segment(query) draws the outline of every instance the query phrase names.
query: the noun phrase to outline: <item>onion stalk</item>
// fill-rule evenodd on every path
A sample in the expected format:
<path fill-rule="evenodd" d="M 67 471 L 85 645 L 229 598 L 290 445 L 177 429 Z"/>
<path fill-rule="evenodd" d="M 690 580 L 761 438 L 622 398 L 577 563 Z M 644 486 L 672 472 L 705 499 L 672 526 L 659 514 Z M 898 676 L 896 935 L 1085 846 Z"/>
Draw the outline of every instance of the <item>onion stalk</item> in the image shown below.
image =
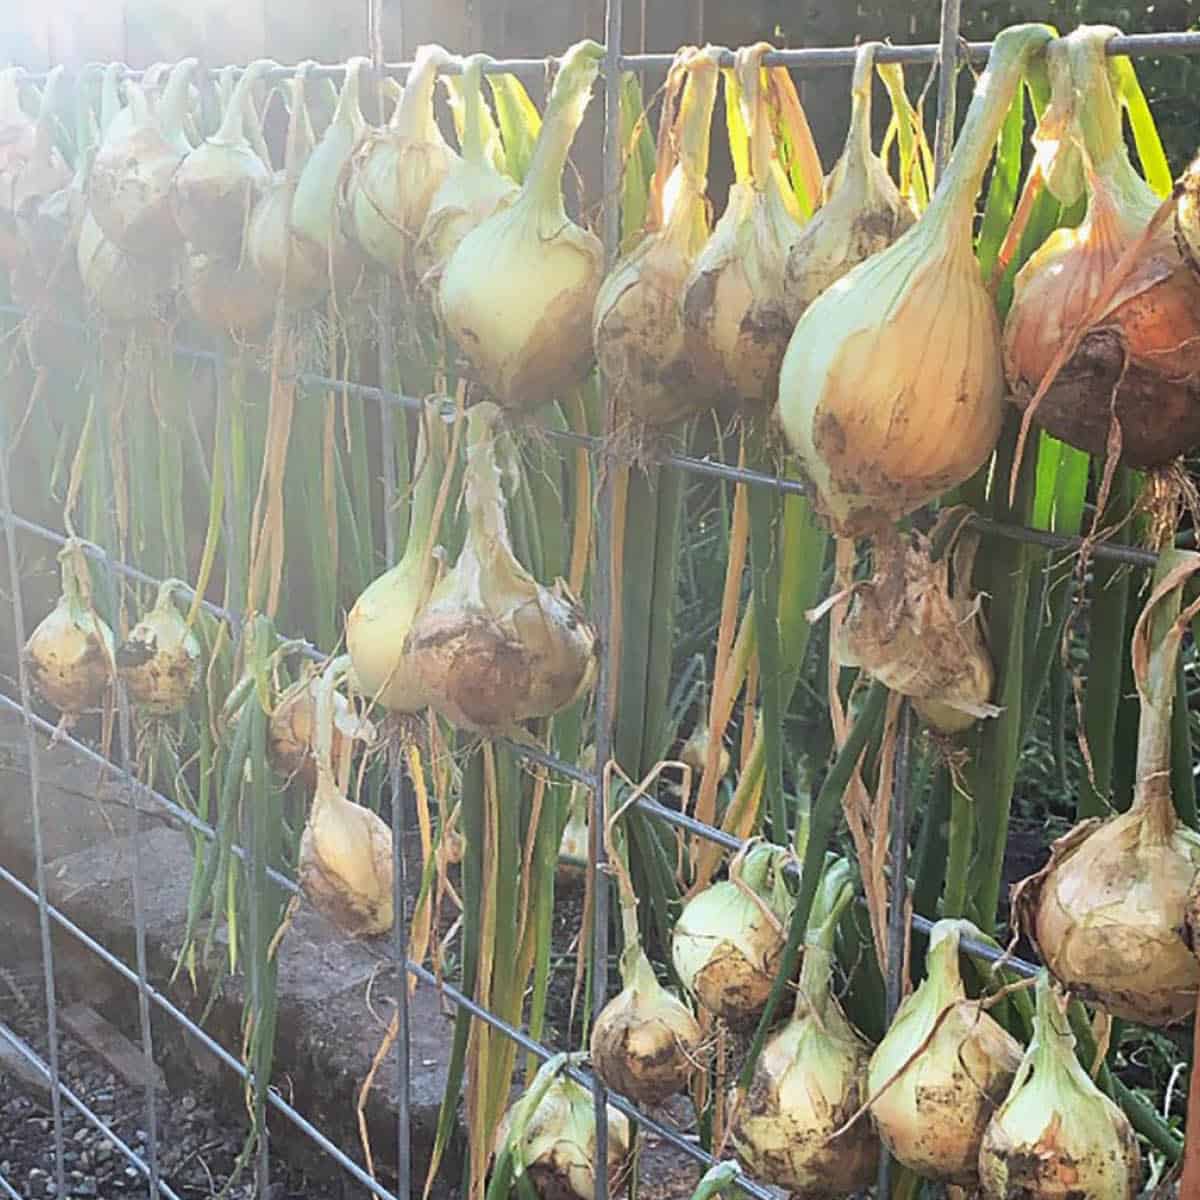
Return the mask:
<path fill-rule="evenodd" d="M 580 382 L 591 364 L 591 314 L 605 264 L 601 241 L 569 218 L 563 202 L 562 175 L 569 149 L 584 115 L 604 50 L 596 42 L 583 41 L 570 48 L 564 57 L 550 97 L 529 171 L 514 202 L 489 216 L 464 237 L 444 267 L 437 300 L 443 320 L 480 381 L 498 403 L 511 409 L 534 410 Z"/>
<path fill-rule="evenodd" d="M 405 642 L 405 670 L 426 702 L 455 726 L 484 733 L 517 732 L 520 721 L 550 716 L 575 702 L 591 684 L 595 669 L 595 633 L 562 579 L 549 589 L 536 581 L 513 554 L 496 453 L 500 409 L 485 401 L 469 410 L 465 499 L 469 526 L 458 561 L 437 585 L 416 618 Z"/>
<path fill-rule="evenodd" d="M 1163 224 L 1141 249 L 1135 265 L 1110 298 L 1111 278 L 1119 260 L 1143 238 L 1161 203 L 1130 162 L 1122 126 L 1121 86 L 1116 62 L 1107 55 L 1107 42 L 1121 31 L 1107 26 L 1083 26 L 1050 47 L 1048 55 L 1063 133 L 1059 152 L 1081 156 L 1089 207 L 1078 228 L 1056 230 L 1018 273 L 1004 337 L 1005 363 L 1014 403 L 1051 434 L 1095 455 L 1107 453 L 1113 419 L 1119 424 L 1121 461 L 1138 469 L 1163 466 L 1200 443 L 1200 282 L 1189 268 L 1168 225 Z M 1063 344 L 1084 321 L 1091 323 L 1044 395 L 1045 380 Z M 1077 196 L 1065 193 L 1059 198 L 1070 203 Z"/>
<path fill-rule="evenodd" d="M 881 158 L 873 152 L 871 141 L 871 97 L 876 53 L 882 43 L 868 42 L 858 46 L 852 83 L 850 124 L 843 152 L 824 182 L 822 206 L 800 232 L 788 254 L 785 278 L 785 298 L 788 315 L 794 325 L 813 300 L 860 262 L 888 247 L 916 221 L 916 212 L 901 195 Z"/>
<path fill-rule="evenodd" d="M 1049 864 L 1014 889 L 1013 905 L 1048 968 L 1065 987 L 1120 1017 L 1153 1026 L 1169 1025 L 1187 1018 L 1196 1007 L 1200 968 L 1184 937 L 1189 892 L 1200 870 L 1200 836 L 1177 820 L 1171 794 L 1171 718 L 1176 689 L 1176 668 L 1181 640 L 1200 607 L 1197 601 L 1181 613 L 1181 589 L 1200 569 L 1200 557 L 1169 550 L 1161 558 L 1154 589 L 1135 626 L 1131 651 L 1140 704 L 1136 777 L 1132 807 L 1112 818 L 1086 820 L 1054 843 Z"/>
<path fill-rule="evenodd" d="M 90 571 L 81 541 L 70 539 L 59 552 L 62 591 L 56 606 L 36 627 L 25 644 L 23 655 L 32 682 L 43 697 L 69 719 L 98 706 L 107 694 L 112 678 L 114 640 L 111 630 L 93 610 Z"/>
<path fill-rule="evenodd" d="M 355 687 L 366 697 L 393 712 L 412 713 L 424 707 L 424 699 L 404 652 L 406 640 L 415 618 L 432 593 L 438 563 L 432 552 L 438 531 L 431 525 L 447 457 L 445 427 L 434 401 L 425 405 L 419 426 L 416 456 L 416 481 L 413 492 L 408 538 L 401 560 L 373 581 L 357 599 L 346 620 L 347 648 L 354 666 Z"/>
<path fill-rule="evenodd" d="M 697 376 L 712 380 L 720 393 L 748 404 L 773 404 L 777 395 L 780 365 L 793 327 L 785 308 L 784 272 L 789 252 L 801 233 L 803 212 L 777 154 L 761 60 L 772 48 L 765 42 L 737 50 L 733 74 L 726 72 L 726 88 L 735 87 L 749 140 L 745 166 L 737 155 L 738 178 L 730 190 L 725 211 L 695 261 L 685 285 L 683 311 Z"/>
<path fill-rule="evenodd" d="M 848 863 L 838 859 L 828 868 L 812 907 L 794 1013 L 786 1025 L 767 1042 L 755 1066 L 753 1081 L 731 1128 L 731 1143 L 751 1173 L 788 1190 L 799 1200 L 841 1197 L 866 1188 L 876 1176 L 879 1143 L 867 1115 L 861 1110 L 867 1094 L 868 1047 L 846 1018 L 831 989 L 836 925 L 854 896 Z M 731 1107 L 736 1102 L 737 1088 L 730 1092 Z"/>
<path fill-rule="evenodd" d="M 1005 410 L 1005 387 L 999 327 L 991 297 L 982 280 L 972 241 L 976 197 L 997 137 L 1028 62 L 1050 42 L 1054 32 L 1046 25 L 1018 25 L 1002 31 L 994 42 L 986 72 L 979 81 L 955 151 L 926 212 L 893 245 L 865 260 L 812 302 L 795 327 L 781 370 L 778 416 L 786 436 L 816 486 L 820 506 L 840 536 L 853 536 L 880 530 L 971 476 L 993 452 Z"/>
<path fill-rule="evenodd" d="M 785 848 L 760 843 L 743 852 L 730 864 L 729 879 L 702 890 L 688 901 L 675 926 L 672 939 L 672 959 L 679 979 L 691 995 L 708 1011 L 735 1025 L 745 1025 L 753 1021 L 767 1000 L 781 961 L 785 944 L 784 928 L 790 917 L 793 901 L 782 872 L 791 855 Z"/>
<path fill-rule="evenodd" d="M 345 202 L 349 224 L 360 247 L 375 262 L 401 279 L 412 272 L 414 245 L 421 232 L 432 198 L 458 158 L 441 134 L 433 110 L 433 95 L 439 71 L 453 60 L 451 55 L 439 45 L 419 46 L 401 98 L 387 127 L 367 135 L 356 153 Z"/>
<path fill-rule="evenodd" d="M 1068 1200 L 1072 1197 L 1085 1197 L 1089 1200 L 1131 1200 L 1140 1191 L 1140 1154 L 1133 1130 L 1123 1111 L 1098 1089 L 1078 1060 L 1064 1006 L 1053 990 L 1046 970 L 1038 974 L 1033 1037 L 1005 1101 L 994 1114 L 984 1136 L 978 1160 L 984 1200 L 1004 1200 L 1016 1196 L 1037 1200 Z"/>
<path fill-rule="evenodd" d="M 646 226 L 640 241 L 611 270 L 597 296 L 592 329 L 596 357 L 621 406 L 649 425 L 666 425 L 700 409 L 715 394 L 687 343 L 683 317 L 684 289 L 694 262 L 710 235 L 706 193 L 710 134 L 718 77 L 718 56 L 714 46 L 701 52 L 689 47 L 678 52 L 669 76 L 659 132 L 656 169 L 651 183 Z M 673 98 L 682 86 L 677 112 Z"/>
<path fill-rule="evenodd" d="M 869 1072 L 872 1117 L 884 1143 L 899 1162 L 925 1177 L 969 1188 L 977 1186 L 979 1149 L 987 1124 L 1009 1089 L 1023 1056 L 1020 1045 L 975 1001 L 967 999 L 959 969 L 960 936 L 979 933 L 968 921 L 940 920 L 930 932 L 926 979 L 902 1002 L 885 1037 L 872 1055 Z"/>
<path fill-rule="evenodd" d="M 174 597 L 184 586 L 180 580 L 169 579 L 160 584 L 154 605 L 133 628 L 114 653 L 116 666 L 133 702 L 145 711 L 156 716 L 170 715 L 183 709 L 199 683 L 201 671 L 201 645 L 177 608 Z"/>
<path fill-rule="evenodd" d="M 494 213 L 509 206 L 520 192 L 519 184 L 504 171 L 505 155 L 498 130 L 482 92 L 483 67 L 495 60 L 478 53 L 464 59 L 461 78 L 447 78 L 451 105 L 460 128 L 460 155 L 450 157 L 448 169 L 430 199 L 414 254 L 418 277 L 432 284 L 465 236 Z"/>

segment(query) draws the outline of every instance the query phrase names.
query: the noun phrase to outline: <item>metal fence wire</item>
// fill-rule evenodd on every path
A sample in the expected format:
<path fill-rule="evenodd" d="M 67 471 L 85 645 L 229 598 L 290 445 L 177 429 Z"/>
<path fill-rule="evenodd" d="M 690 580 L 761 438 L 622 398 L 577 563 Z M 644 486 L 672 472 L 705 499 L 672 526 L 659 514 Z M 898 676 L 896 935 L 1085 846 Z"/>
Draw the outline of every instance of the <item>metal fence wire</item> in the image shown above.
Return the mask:
<path fill-rule="evenodd" d="M 127 962 L 86 932 L 48 898 L 39 738 L 55 730 L 34 711 L 29 677 L 19 652 L 26 642 L 27 624 L 19 585 L 18 532 L 63 545 L 66 536 L 22 516 L 13 506 L 8 451 L 0 453 L 0 494 L 19 670 L 17 696 L 0 693 L 0 709 L 22 719 L 29 771 L 29 799 L 34 855 L 33 886 L 0 865 L 0 881 L 37 910 L 48 1049 L 45 1059 L 0 1020 L 0 1040 L 48 1084 L 52 1113 L 55 1195 L 67 1197 L 63 1113 L 67 1105 L 103 1134 L 146 1184 L 149 1194 L 176 1200 L 176 1192 L 159 1176 L 160 1125 L 154 1082 L 145 1083 L 145 1142 L 137 1148 L 121 1140 L 87 1102 L 63 1083 L 61 1033 L 52 934 L 63 933 L 136 988 L 141 1051 L 153 1063 L 152 1008 L 174 1022 L 243 1083 L 252 1081 L 246 1065 L 169 999 L 149 978 L 141 832 L 147 814 L 165 815 L 195 834 L 213 840 L 214 828 L 171 798 L 141 783 L 133 773 L 129 704 L 118 682 L 117 763 L 67 733 L 59 741 L 123 782 L 135 931 L 133 963 Z M 395 802 L 399 770 L 391 777 L 396 899 L 393 937 L 368 951 L 395 967 L 399 1033 L 394 1051 L 398 1076 L 396 1190 L 388 1190 L 275 1089 L 263 1089 L 267 1105 L 366 1191 L 382 1200 L 408 1199 L 414 1185 L 409 1139 L 410 1057 L 406 973 L 544 1061 L 554 1052 L 405 956 L 408 932 L 404 920 L 403 804 Z M 621 70 L 665 69 L 671 56 L 658 54 L 622 55 L 622 4 L 608 0 L 606 18 L 603 240 L 610 265 L 617 252 L 621 161 L 619 95 Z M 596 900 L 592 920 L 594 964 L 607 963 L 608 900 L 602 835 L 607 810 L 603 770 L 587 770 L 527 746 L 513 745 L 526 759 L 592 790 L 590 862 Z M 613 499 L 604 472 L 599 502 L 596 608 L 602 649 L 597 697 L 596 764 L 609 761 L 613 716 L 609 703 L 606 623 L 609 606 Z M 571 1073 L 593 1091 L 597 1113 L 596 1200 L 608 1200 L 605 1105 L 610 1104 L 706 1169 L 715 1162 L 692 1138 L 641 1111 L 584 1070 L 572 1068 Z M 918 64 L 983 60 L 990 46 L 959 41 L 959 0 L 944 0 L 941 45 L 883 47 L 877 61 Z M 906 770 L 897 769 L 892 819 L 894 863 L 890 962 L 900 965 L 903 938 Z M 418 409 L 422 401 L 370 386 L 304 374 L 301 386 L 380 406 L 387 452 L 394 445 L 387 432 L 394 408 Z M 786 492 L 802 491 L 804 484 L 715 461 L 670 453 L 662 461 L 678 470 Z M 1109 42 L 1109 52 L 1136 56 L 1200 54 L 1200 32 L 1124 36 Z M 737 838 L 642 795 L 636 801 L 642 812 L 735 853 L 744 845 Z M 853 64 L 854 48 L 777 51 L 764 60 L 804 73 Z M 1067 551 L 1078 548 L 1080 539 L 974 519 L 981 534 Z M 944 164 L 953 127 L 954 71 L 942 71 L 938 93 L 937 157 Z M 1139 548 L 1100 542 L 1089 552 L 1137 567 L 1153 566 L 1156 556 Z M 85 552 L 119 575 L 145 585 L 159 582 L 135 567 L 109 558 L 101 546 L 85 544 Z M 259 1140 L 255 1166 L 257 1195 L 268 1196 L 273 1171 L 266 1136 Z M 488 70 L 523 74 L 543 73 L 545 60 L 496 60 Z M 605 440 L 547 429 L 548 438 L 599 453 Z M 733 1184 L 755 1200 L 769 1200 L 775 1193 L 741 1172 Z M 606 971 L 593 974 L 592 1005 L 597 1012 L 608 998 Z M 963 948 L 983 960 L 995 962 L 999 954 L 988 945 L 964 938 Z M 206 610 L 238 628 L 241 615 L 205 601 Z M 269 868 L 269 879 L 292 895 L 300 895 L 296 882 Z M 15 1181 L 0 1174 L 0 1195 L 22 1200 Z M 1034 965 L 1009 957 L 1004 965 L 1019 975 L 1034 975 Z M 888 980 L 889 1016 L 900 998 L 900 975 Z M 215 354 L 180 347 L 178 353 L 215 364 Z M 403 78 L 410 64 L 386 64 L 385 73 Z M 910 739 L 906 722 L 897 753 L 906 758 Z M 246 862 L 251 851 L 235 843 L 231 853 Z M 912 927 L 927 932 L 932 922 L 915 915 Z M 338 76 L 340 67 L 314 69 L 313 75 Z M 326 656 L 309 644 L 304 653 L 317 662 Z M 878 1194 L 887 1195 L 886 1154 Z M 389 529 L 388 562 L 395 550 Z"/>

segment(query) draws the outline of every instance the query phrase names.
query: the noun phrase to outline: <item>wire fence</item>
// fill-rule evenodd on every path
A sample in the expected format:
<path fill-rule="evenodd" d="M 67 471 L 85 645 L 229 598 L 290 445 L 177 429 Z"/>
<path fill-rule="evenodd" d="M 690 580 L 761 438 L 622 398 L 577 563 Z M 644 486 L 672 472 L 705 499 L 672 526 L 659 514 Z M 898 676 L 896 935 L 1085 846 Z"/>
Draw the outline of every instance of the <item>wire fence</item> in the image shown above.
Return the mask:
<path fill-rule="evenodd" d="M 148 966 L 141 835 L 147 815 L 155 814 L 209 840 L 218 837 L 215 828 L 173 799 L 139 781 L 133 771 L 128 702 L 118 682 L 118 761 L 114 762 L 68 732 L 58 738 L 74 752 L 123 781 L 136 946 L 132 965 L 93 937 L 48 897 L 40 738 L 55 729 L 34 710 L 29 677 L 19 653 L 29 631 L 19 585 L 18 531 L 61 545 L 67 537 L 15 511 L 8 452 L 0 453 L 0 493 L 19 667 L 17 696 L 0 693 L 0 710 L 21 717 L 27 754 L 34 861 L 33 885 L 0 865 L 0 881 L 37 911 L 48 1052 L 44 1058 L 0 1020 L 0 1039 L 48 1083 L 53 1120 L 54 1180 L 57 1196 L 67 1197 L 63 1111 L 67 1105 L 106 1136 L 146 1184 L 150 1196 L 178 1197 L 161 1177 L 159 1101 L 152 1083 L 145 1084 L 145 1146 L 137 1149 L 118 1138 L 89 1104 L 64 1083 L 60 1051 L 62 1034 L 52 940 L 54 930 L 66 935 L 136 989 L 140 1047 L 148 1063 L 154 1060 L 152 1008 L 176 1024 L 242 1084 L 254 1081 L 246 1065 L 152 983 Z M 384 1200 L 408 1199 L 414 1185 L 409 1138 L 410 1049 L 405 976 L 410 975 L 543 1061 L 555 1051 L 481 1006 L 420 963 L 407 959 L 404 908 L 403 804 L 395 802 L 399 787 L 398 771 L 391 776 L 396 899 L 394 935 L 386 942 L 364 943 L 367 952 L 395 968 L 400 1036 L 394 1049 L 398 1081 L 396 1188 L 390 1191 L 275 1089 L 263 1089 L 264 1102 L 367 1192 Z M 622 55 L 621 3 L 609 1 L 606 15 L 604 183 L 604 240 L 610 265 L 616 255 L 620 162 L 619 85 L 621 71 L 668 68 L 668 55 Z M 526 745 L 511 744 L 527 761 L 591 789 L 592 803 L 590 866 L 596 900 L 591 932 L 595 965 L 607 963 L 608 902 L 602 837 L 609 803 L 603 769 L 588 770 Z M 592 1073 L 571 1067 L 571 1074 L 593 1091 L 597 1111 L 596 1200 L 608 1197 L 605 1108 L 609 1103 L 704 1168 L 715 1162 L 693 1139 L 607 1090 Z M 905 763 L 911 748 L 911 720 L 904 720 L 893 801 L 892 948 L 898 951 L 907 935 L 903 917 L 908 796 Z M 984 60 L 989 44 L 960 42 L 958 0 L 945 0 L 941 45 L 883 47 L 877 61 L 918 64 Z M 685 454 L 664 454 L 662 463 L 691 474 L 792 493 L 805 491 L 804 483 Z M 393 409 L 418 409 L 423 401 L 379 388 L 305 373 L 297 381 L 306 388 L 378 405 L 386 428 Z M 602 647 L 607 647 L 613 499 L 604 483 L 598 504 L 596 613 Z M 635 802 L 644 814 L 735 853 L 745 846 L 741 840 L 643 794 Z M 1110 53 L 1137 55 L 1200 54 L 1200 33 L 1121 36 L 1109 42 Z M 982 534 L 1066 552 L 1078 551 L 1083 540 L 1035 529 L 1004 525 L 976 516 L 973 522 Z M 774 52 L 765 62 L 807 72 L 853 64 L 853 47 Z M 596 764 L 608 762 L 613 714 L 608 707 L 608 659 L 602 648 L 597 695 Z M 942 71 L 936 145 L 943 163 L 953 122 L 953 72 Z M 1153 566 L 1156 556 L 1138 547 L 1103 542 L 1089 546 L 1091 554 L 1138 567 Z M 1023 976 L 1035 974 L 1035 966 L 966 937 L 965 951 Z M 84 543 L 85 552 L 117 575 L 145 585 L 159 582 L 133 565 L 112 559 L 102 546 Z M 547 429 L 547 438 L 601 455 L 606 439 Z M 255 1166 L 258 1195 L 267 1196 L 273 1172 L 266 1137 L 260 1139 Z M 489 63 L 487 70 L 531 75 L 546 70 L 546 60 L 516 60 Z M 756 1200 L 769 1200 L 774 1193 L 745 1174 L 736 1175 L 735 1186 Z M 603 969 L 594 970 L 592 1002 L 596 1012 L 606 1001 L 609 982 Z M 239 628 L 243 615 L 202 600 L 208 613 Z M 294 880 L 268 867 L 268 878 L 291 895 L 302 896 Z M 900 999 L 900 975 L 888 979 L 889 1016 Z M 217 365 L 213 352 L 178 347 L 177 353 Z M 0 1171 L 0 1195 L 22 1199 L 13 1182 Z M 318 647 L 304 643 L 301 652 L 316 662 L 327 657 Z M 387 64 L 383 72 L 402 79 L 410 64 Z M 312 74 L 337 78 L 344 68 L 321 65 Z M 887 1156 L 883 1155 L 879 1195 L 887 1195 Z M 234 842 L 232 853 L 246 863 L 252 850 Z M 933 922 L 916 914 L 912 927 L 927 932 Z M 888 956 L 898 968 L 902 954 Z"/>

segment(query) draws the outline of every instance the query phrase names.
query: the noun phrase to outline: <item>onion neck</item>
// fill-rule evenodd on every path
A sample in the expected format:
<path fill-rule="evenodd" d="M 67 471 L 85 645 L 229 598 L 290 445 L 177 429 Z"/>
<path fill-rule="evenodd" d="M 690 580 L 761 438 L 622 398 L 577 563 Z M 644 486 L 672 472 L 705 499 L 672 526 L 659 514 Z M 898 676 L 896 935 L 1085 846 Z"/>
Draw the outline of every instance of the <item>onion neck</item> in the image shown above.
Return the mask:
<path fill-rule="evenodd" d="M 312 150 L 314 143 L 314 135 L 307 107 L 307 81 L 310 70 L 316 65 L 312 59 L 299 64 L 295 74 L 289 82 L 290 111 L 285 158 L 285 172 L 288 179 L 293 180 L 297 179 Z"/>
<path fill-rule="evenodd" d="M 1032 1038 L 1028 1051 L 1029 1060 L 1032 1065 L 1035 1079 L 1043 1083 L 1052 1080 L 1061 1082 L 1074 1081 L 1083 1070 L 1075 1053 L 1076 1040 L 1071 1030 L 1067 1016 L 1059 1002 L 1047 971 L 1043 969 L 1038 975 L 1035 987 L 1036 1003 Z"/>
<path fill-rule="evenodd" d="M 404 559 L 417 554 L 429 560 L 431 547 L 436 543 L 438 532 L 432 524 L 445 463 L 444 437 L 439 415 L 434 404 L 429 404 L 422 412 L 419 424 L 416 457 L 418 476 L 413 488 L 408 540 L 406 544 Z"/>
<path fill-rule="evenodd" d="M 846 163 L 860 166 L 866 163 L 872 155 L 871 134 L 871 115 L 875 57 L 881 43 L 868 41 L 859 47 L 856 54 L 852 83 L 850 123 L 846 141 Z"/>
<path fill-rule="evenodd" d="M 707 186 L 712 120 L 715 105 L 719 75 L 719 50 L 715 47 L 709 46 L 689 57 L 686 66 L 687 73 L 675 125 L 674 139 L 677 149 L 679 163 L 682 167 L 688 184 L 698 195 L 703 195 Z"/>
<path fill-rule="evenodd" d="M 831 994 L 832 970 L 836 930 L 842 915 L 853 896 L 850 865 L 843 859 L 836 859 L 827 868 L 814 899 L 808 926 L 794 1013 L 798 1018 L 811 1011 L 822 1017 L 828 1009 Z"/>
<path fill-rule="evenodd" d="M 764 191 L 770 184 L 775 151 L 769 111 L 762 88 L 762 59 L 773 48 L 767 43 L 762 42 L 739 49 L 735 56 L 734 74 L 739 85 L 743 119 L 749 132 L 749 154 L 750 180 L 756 191 Z"/>
<path fill-rule="evenodd" d="M 1055 36 L 1053 29 L 1045 24 L 1021 24 L 1004 29 L 994 41 L 986 70 L 979 79 L 958 140 L 946 170 L 939 181 L 925 216 L 932 227 L 941 227 L 948 223 L 957 231 L 969 234 L 978 192 L 1008 110 L 1032 58 L 1046 47 Z"/>
<path fill-rule="evenodd" d="M 966 998 L 959 963 L 961 933 L 975 930 L 967 921 L 952 919 L 938 921 L 931 931 L 926 960 L 926 978 L 920 986 L 925 993 L 935 1013 Z"/>
<path fill-rule="evenodd" d="M 521 194 L 540 209 L 565 215 L 562 192 L 562 175 L 573 140 L 583 119 L 604 51 L 598 43 L 589 40 L 578 43 L 567 51 L 554 84 Z"/>
<path fill-rule="evenodd" d="M 500 410 L 495 404 L 486 401 L 475 405 L 468 411 L 467 446 L 467 462 L 465 472 L 465 498 L 470 528 L 467 541 L 481 559 L 493 560 L 501 555 L 512 560 L 511 542 L 507 524 L 506 506 L 493 446 Z"/>
<path fill-rule="evenodd" d="M 199 66 L 199 60 L 193 57 L 182 60 L 172 69 L 155 112 L 159 127 L 164 137 L 169 141 L 175 141 L 182 137 L 187 110 L 193 73 Z"/>
<path fill-rule="evenodd" d="M 475 54 L 464 60 L 461 81 L 461 92 L 463 108 L 463 127 L 461 145 L 461 155 L 464 160 L 476 166 L 492 166 L 488 152 L 485 131 L 482 79 L 484 65 L 494 61 L 489 55 Z"/>
<path fill-rule="evenodd" d="M 445 143 L 433 114 L 433 94 L 438 74 L 451 60 L 449 53 L 440 45 L 430 44 L 418 48 L 400 101 L 392 117 L 391 125 L 403 138 L 415 141 Z"/>
<path fill-rule="evenodd" d="M 239 146 L 246 144 L 245 121 L 252 90 L 267 70 L 278 65 L 274 60 L 260 59 L 248 65 L 233 90 L 218 130 L 209 141 L 215 144 L 230 146 Z"/>

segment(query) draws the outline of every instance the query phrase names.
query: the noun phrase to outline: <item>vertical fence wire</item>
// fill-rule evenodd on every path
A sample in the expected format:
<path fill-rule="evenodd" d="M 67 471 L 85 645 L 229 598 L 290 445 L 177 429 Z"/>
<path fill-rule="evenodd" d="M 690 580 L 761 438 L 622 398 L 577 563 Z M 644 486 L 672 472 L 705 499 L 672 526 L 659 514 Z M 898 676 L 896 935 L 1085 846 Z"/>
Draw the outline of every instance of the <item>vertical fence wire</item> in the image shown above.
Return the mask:
<path fill-rule="evenodd" d="M 24 654 L 26 629 L 11 491 L 9 453 L 6 432 L 4 445 L 0 445 L 0 504 L 3 510 L 18 680 L 29 769 L 30 806 L 35 860 L 34 864 L 47 1025 L 48 1059 L 53 1130 L 56 1196 L 65 1198 L 65 1155 L 60 1068 L 59 1030 L 54 962 L 46 887 L 45 853 L 41 808 L 40 756 L 32 719 L 32 696 L 28 669 Z"/>

